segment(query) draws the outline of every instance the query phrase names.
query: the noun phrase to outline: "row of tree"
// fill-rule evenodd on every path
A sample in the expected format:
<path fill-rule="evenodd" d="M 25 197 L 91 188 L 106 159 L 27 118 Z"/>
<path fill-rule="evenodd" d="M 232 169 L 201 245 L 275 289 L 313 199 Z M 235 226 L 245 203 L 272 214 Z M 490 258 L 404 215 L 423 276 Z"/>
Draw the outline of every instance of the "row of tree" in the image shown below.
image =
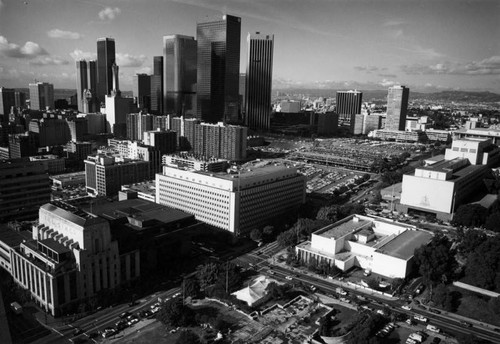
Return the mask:
<path fill-rule="evenodd" d="M 464 204 L 459 207 L 454 214 L 452 222 L 453 226 L 474 227 L 482 227 L 495 232 L 500 232 L 500 201 L 498 198 L 493 205 L 488 210 L 479 204 Z"/>

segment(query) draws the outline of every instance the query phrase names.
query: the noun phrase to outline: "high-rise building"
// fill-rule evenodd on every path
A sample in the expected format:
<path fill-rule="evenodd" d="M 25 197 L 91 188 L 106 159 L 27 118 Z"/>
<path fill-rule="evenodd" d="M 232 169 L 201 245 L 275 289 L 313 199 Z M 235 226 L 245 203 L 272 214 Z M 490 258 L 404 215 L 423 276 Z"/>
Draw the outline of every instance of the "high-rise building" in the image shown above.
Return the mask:
<path fill-rule="evenodd" d="M 76 61 L 76 83 L 77 101 L 78 111 L 84 112 L 84 92 L 87 88 L 88 82 L 88 77 L 87 62 L 84 60 Z"/>
<path fill-rule="evenodd" d="M 97 78 L 96 61 L 90 61 L 80 60 L 76 62 L 77 76 L 76 84 L 77 96 L 77 102 L 78 110 L 85 113 L 98 111 L 97 107 L 98 101 L 96 100 L 97 84 Z"/>
<path fill-rule="evenodd" d="M 56 118 L 43 118 L 41 119 L 32 119 L 29 123 L 29 131 L 35 133 L 39 134 L 39 143 L 40 147 L 61 145 L 65 145 L 69 141 L 71 140 L 71 135 L 67 120 Z"/>
<path fill-rule="evenodd" d="M 150 114 L 144 113 L 131 113 L 126 115 L 127 135 L 127 139 L 135 141 L 142 141 L 144 132 L 152 130 L 154 125 L 154 120 L 155 116 Z"/>
<path fill-rule="evenodd" d="M 39 207 L 50 200 L 50 180 L 43 163 L 17 159 L 15 160 L 0 161 L 0 223 L 4 223 L 12 220 L 22 220 L 35 219 L 37 215 Z"/>
<path fill-rule="evenodd" d="M 272 82 L 274 35 L 264 34 L 258 32 L 254 34 L 249 33 L 247 37 L 248 51 L 248 56 L 246 76 L 246 93 L 245 100 L 246 104 L 245 117 L 245 124 L 253 129 L 261 129 L 266 130 L 270 129 L 271 98 Z"/>
<path fill-rule="evenodd" d="M 246 158 L 247 138 L 247 127 L 231 125 L 225 125 L 221 122 L 216 124 L 202 123 L 195 126 L 195 136 L 193 148 L 194 154 L 200 155 L 209 158 L 220 158 L 235 161 L 243 160 Z"/>
<path fill-rule="evenodd" d="M 150 108 L 151 96 L 151 84 L 150 75 L 144 74 L 136 74 L 133 78 L 133 93 L 134 99 L 137 105 L 137 108 L 141 110 L 146 109 L 148 112 Z"/>
<path fill-rule="evenodd" d="M 105 102 L 105 96 L 110 94 L 112 90 L 113 84 L 113 76 L 112 65 L 116 63 L 115 50 L 115 42 L 113 38 L 99 38 L 97 41 L 97 96 L 100 102 Z"/>
<path fill-rule="evenodd" d="M 246 107 L 245 97 L 246 89 L 246 74 L 244 73 L 240 73 L 239 80 L 239 105 L 242 116 L 244 117 L 244 115 Z"/>
<path fill-rule="evenodd" d="M 393 86 L 388 89 L 387 104 L 387 114 L 385 124 L 385 129 L 390 130 L 405 130 L 406 117 L 408 104 L 409 94 L 409 88 L 402 86 Z"/>
<path fill-rule="evenodd" d="M 109 156 L 102 154 L 98 154 L 93 156 L 89 156 L 85 161 L 86 185 L 86 189 L 89 195 L 95 196 L 99 195 L 108 196 L 113 196 L 117 194 L 121 187 L 121 185 L 139 182 L 149 179 L 149 161 L 124 159 L 118 160 L 113 156 Z"/>
<path fill-rule="evenodd" d="M 15 107 L 19 107 L 24 108 L 26 105 L 26 93 L 19 91 L 15 91 Z"/>
<path fill-rule="evenodd" d="M 238 108 L 239 77 L 240 61 L 241 18 L 229 15 L 223 15 L 222 18 L 218 17 L 207 21 L 199 22 L 197 26 L 198 56 L 197 67 L 197 118 L 205 122 L 214 123 L 221 121 L 229 123 L 239 123 Z"/>
<path fill-rule="evenodd" d="M 196 93 L 197 71 L 197 43 L 194 37 L 181 35 L 163 36 L 163 102 L 164 100 L 163 112 L 169 114 L 193 116 L 196 115 Z"/>
<path fill-rule="evenodd" d="M 270 220 L 296 209 L 305 202 L 306 188 L 306 178 L 291 167 L 269 165 L 264 167 L 247 169 L 232 173 L 219 173 L 185 170 L 164 166 L 162 174 L 156 174 L 156 203 L 179 209 L 195 215 L 196 219 L 238 235 L 248 235 L 252 229 L 268 224 Z"/>
<path fill-rule="evenodd" d="M 11 159 L 21 158 L 37 154 L 39 145 L 39 134 L 32 132 L 26 132 L 23 134 L 9 134 L 9 154 Z"/>
<path fill-rule="evenodd" d="M 147 131 L 143 133 L 143 144 L 153 147 L 158 150 L 159 150 L 161 154 L 170 154 L 176 152 L 177 138 L 177 134 L 175 131 L 165 130 L 161 130 L 157 130 Z"/>
<path fill-rule="evenodd" d="M 9 122 L 9 116 L 11 109 L 11 107 L 15 106 L 15 91 L 16 90 L 3 87 L 0 87 L 0 123 L 5 123 Z"/>
<path fill-rule="evenodd" d="M 29 84 L 30 98 L 30 106 L 32 110 L 44 110 L 48 107 L 54 109 L 54 88 L 52 84 L 46 83 L 38 82 Z"/>
<path fill-rule="evenodd" d="M 105 97 L 106 103 L 106 110 L 107 132 L 111 132 L 118 137 L 124 137 L 127 135 L 126 122 L 126 114 L 133 112 L 133 98 L 122 98 L 119 88 L 119 80 L 118 82 L 119 69 L 117 65 L 113 64 L 112 68 L 113 76 L 113 86 L 110 95 Z"/>
<path fill-rule="evenodd" d="M 151 85 L 150 86 L 151 92 L 150 111 L 154 114 L 163 114 L 163 91 L 164 61 L 163 56 L 154 56 L 153 61 L 153 75 L 150 76 Z"/>
<path fill-rule="evenodd" d="M 351 91 L 337 91 L 336 96 L 336 111 L 339 115 L 339 120 L 344 121 L 349 121 L 354 120 L 354 116 L 361 113 L 362 97 L 362 92 L 349 90 Z"/>

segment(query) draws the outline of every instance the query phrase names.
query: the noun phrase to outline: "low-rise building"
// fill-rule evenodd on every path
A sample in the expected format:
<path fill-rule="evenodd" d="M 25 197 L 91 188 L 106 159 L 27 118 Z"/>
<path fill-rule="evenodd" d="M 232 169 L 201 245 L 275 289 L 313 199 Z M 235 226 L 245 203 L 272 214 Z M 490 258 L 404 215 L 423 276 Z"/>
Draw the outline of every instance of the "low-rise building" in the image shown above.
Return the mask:
<path fill-rule="evenodd" d="M 389 278 L 404 278 L 412 272 L 414 250 L 419 247 L 428 243 L 433 236 L 427 232 L 418 230 L 413 226 L 395 222 L 390 220 L 368 216 L 352 215 L 337 222 L 324 227 L 313 233 L 310 240 L 296 246 L 296 253 L 301 260 L 307 263 L 314 259 L 318 264 L 325 262 L 331 266 L 335 266 L 343 271 L 348 270 L 353 267 L 358 267 Z"/>
<path fill-rule="evenodd" d="M 51 154 L 46 155 L 30 156 L 29 159 L 30 161 L 34 161 L 42 163 L 46 169 L 46 171 L 50 174 L 52 174 L 61 173 L 65 171 L 65 159 L 52 154 Z"/>

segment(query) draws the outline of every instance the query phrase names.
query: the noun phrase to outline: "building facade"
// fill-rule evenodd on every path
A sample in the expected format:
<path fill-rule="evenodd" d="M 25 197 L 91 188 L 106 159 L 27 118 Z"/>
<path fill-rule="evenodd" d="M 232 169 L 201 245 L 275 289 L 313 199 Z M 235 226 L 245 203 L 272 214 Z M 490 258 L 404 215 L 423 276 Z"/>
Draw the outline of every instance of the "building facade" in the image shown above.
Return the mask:
<path fill-rule="evenodd" d="M 339 115 L 339 120 L 344 121 L 351 121 L 356 114 L 361 114 L 362 98 L 362 92 L 350 90 L 351 91 L 336 91 L 336 110 Z"/>
<path fill-rule="evenodd" d="M 151 102 L 151 79 L 149 75 L 143 73 L 141 74 L 136 74 L 133 78 L 133 92 L 134 100 L 139 110 L 144 110 L 149 111 Z"/>
<path fill-rule="evenodd" d="M 409 88 L 402 86 L 394 86 L 389 88 L 388 92 L 387 101 L 387 114 L 385 124 L 385 129 L 390 130 L 397 130 L 401 131 L 405 130 L 406 118 L 408 105 L 409 93 Z"/>
<path fill-rule="evenodd" d="M 105 97 L 110 94 L 113 89 L 113 74 L 112 65 L 116 63 L 115 50 L 115 40 L 112 38 L 99 38 L 97 41 L 97 97 L 100 103 L 105 102 Z"/>
<path fill-rule="evenodd" d="M 39 82 L 35 83 L 29 83 L 30 101 L 30 108 L 33 110 L 46 110 L 46 108 L 54 109 L 54 89 L 53 84 Z"/>
<path fill-rule="evenodd" d="M 238 101 L 240 57 L 241 23 L 241 18 L 229 15 L 224 16 L 197 23 L 197 56 L 197 118 L 205 122 L 214 123 L 221 121 L 228 123 L 238 123 Z"/>
<path fill-rule="evenodd" d="M 16 90 L 3 87 L 0 87 L 0 123 L 8 123 L 9 121 L 9 115 L 11 111 L 11 107 L 15 106 L 15 91 Z"/>
<path fill-rule="evenodd" d="M 272 80 L 274 35 L 264 34 L 258 32 L 254 34 L 249 33 L 247 37 L 248 51 L 248 56 L 246 76 L 245 99 L 246 108 L 245 113 L 245 124 L 252 129 L 270 130 L 271 100 Z"/>
<path fill-rule="evenodd" d="M 296 169 L 279 166 L 267 166 L 256 169 L 241 171 L 237 173 L 217 173 L 197 171 L 196 172 L 163 166 L 163 174 L 156 174 L 156 203 L 179 209 L 195 215 L 196 219 L 218 228 L 226 230 L 238 235 L 248 235 L 252 229 L 265 225 L 272 219 L 295 209 L 305 202 L 306 188 L 305 190 L 306 180 L 304 176 L 298 173 Z"/>
<path fill-rule="evenodd" d="M 197 71 L 197 42 L 194 37 L 181 35 L 163 36 L 163 105 L 164 113 L 168 114 L 192 116 L 196 116 L 196 93 Z"/>
<path fill-rule="evenodd" d="M 13 160 L 0 161 L 0 223 L 7 222 L 13 220 L 31 220 L 36 218 L 40 206 L 50 201 L 50 181 L 44 164 L 40 162 L 33 162 L 19 159 Z"/>
<path fill-rule="evenodd" d="M 164 63 L 163 56 L 153 56 L 153 73 L 150 77 L 151 84 L 150 85 L 151 92 L 150 111 L 154 114 L 160 115 L 163 114 L 163 80 L 164 70 L 163 65 Z"/>
<path fill-rule="evenodd" d="M 235 161 L 240 161 L 246 159 L 247 139 L 247 128 L 242 126 L 228 125 L 227 126 L 220 122 L 216 124 L 203 123 L 195 125 L 195 137 L 193 147 L 193 153 L 202 156 L 209 158 L 220 158 Z"/>

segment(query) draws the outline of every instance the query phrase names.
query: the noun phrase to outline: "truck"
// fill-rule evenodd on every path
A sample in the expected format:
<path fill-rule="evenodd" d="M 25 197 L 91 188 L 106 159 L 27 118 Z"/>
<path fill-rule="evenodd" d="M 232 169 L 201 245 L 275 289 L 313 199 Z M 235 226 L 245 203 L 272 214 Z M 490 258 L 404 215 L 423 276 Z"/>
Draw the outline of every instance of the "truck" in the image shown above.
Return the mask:
<path fill-rule="evenodd" d="M 426 328 L 428 330 L 436 333 L 440 333 L 441 330 L 435 326 L 433 325 L 427 325 Z"/>
<path fill-rule="evenodd" d="M 23 310 L 21 305 L 17 302 L 12 302 L 10 305 L 12 310 L 13 310 L 16 315 L 19 315 L 23 313 Z"/>

